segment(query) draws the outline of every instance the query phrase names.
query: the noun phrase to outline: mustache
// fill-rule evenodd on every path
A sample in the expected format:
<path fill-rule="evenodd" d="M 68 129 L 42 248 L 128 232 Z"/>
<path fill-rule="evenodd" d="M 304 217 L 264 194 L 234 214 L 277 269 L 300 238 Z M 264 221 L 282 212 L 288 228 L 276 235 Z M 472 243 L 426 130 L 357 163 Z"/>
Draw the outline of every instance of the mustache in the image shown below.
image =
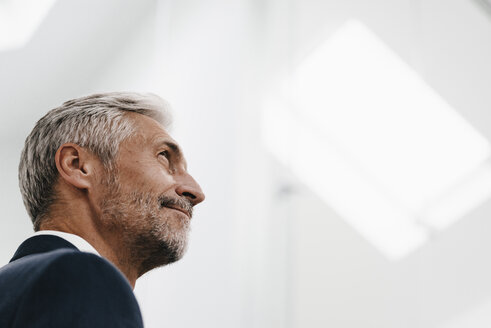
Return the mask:
<path fill-rule="evenodd" d="M 170 197 L 161 195 L 158 199 L 161 207 L 172 207 L 181 209 L 189 213 L 189 216 L 192 217 L 193 213 L 193 204 L 187 199 Z"/>

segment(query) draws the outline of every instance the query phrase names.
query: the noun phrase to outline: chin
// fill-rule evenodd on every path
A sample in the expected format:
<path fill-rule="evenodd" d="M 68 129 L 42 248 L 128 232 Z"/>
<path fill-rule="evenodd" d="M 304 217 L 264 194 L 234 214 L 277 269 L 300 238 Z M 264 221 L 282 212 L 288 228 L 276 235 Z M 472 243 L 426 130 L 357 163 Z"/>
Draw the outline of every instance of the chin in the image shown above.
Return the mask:
<path fill-rule="evenodd" d="M 160 253 L 162 253 L 162 256 L 168 258 L 168 263 L 164 263 L 166 264 L 178 261 L 183 257 L 187 250 L 188 243 L 187 242 L 187 233 L 176 240 L 161 239 L 160 244 Z"/>
<path fill-rule="evenodd" d="M 139 271 L 141 275 L 155 268 L 161 267 L 178 261 L 184 256 L 187 250 L 188 243 L 187 242 L 187 232 L 176 232 L 171 234 L 175 238 L 169 238 L 169 234 L 155 238 L 156 236 L 152 238 L 148 238 L 148 235 L 142 238 L 138 238 L 137 247 L 136 246 L 137 252 L 133 255 L 141 260 L 141 264 Z"/>

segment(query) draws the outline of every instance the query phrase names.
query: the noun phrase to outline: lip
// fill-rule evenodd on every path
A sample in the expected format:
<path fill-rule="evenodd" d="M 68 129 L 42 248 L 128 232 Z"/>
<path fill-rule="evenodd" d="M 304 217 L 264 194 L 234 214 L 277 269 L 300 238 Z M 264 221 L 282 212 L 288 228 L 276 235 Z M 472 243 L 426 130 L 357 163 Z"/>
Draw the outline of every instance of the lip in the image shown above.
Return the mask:
<path fill-rule="evenodd" d="M 191 218 L 191 217 L 188 211 L 185 210 L 181 208 L 177 207 L 164 206 L 167 208 L 175 210 L 180 212 L 184 214 L 189 218 Z"/>

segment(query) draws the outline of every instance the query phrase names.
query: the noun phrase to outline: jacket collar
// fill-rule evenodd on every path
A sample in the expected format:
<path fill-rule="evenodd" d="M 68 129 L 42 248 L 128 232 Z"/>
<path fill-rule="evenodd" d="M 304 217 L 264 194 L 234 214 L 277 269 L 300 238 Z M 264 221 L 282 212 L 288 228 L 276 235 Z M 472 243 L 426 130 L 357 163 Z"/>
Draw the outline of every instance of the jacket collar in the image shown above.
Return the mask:
<path fill-rule="evenodd" d="M 25 240 L 18 248 L 14 255 L 10 261 L 11 262 L 28 255 L 43 253 L 51 251 L 62 248 L 68 248 L 78 250 L 74 245 L 62 238 L 57 236 L 51 235 L 36 235 Z"/>

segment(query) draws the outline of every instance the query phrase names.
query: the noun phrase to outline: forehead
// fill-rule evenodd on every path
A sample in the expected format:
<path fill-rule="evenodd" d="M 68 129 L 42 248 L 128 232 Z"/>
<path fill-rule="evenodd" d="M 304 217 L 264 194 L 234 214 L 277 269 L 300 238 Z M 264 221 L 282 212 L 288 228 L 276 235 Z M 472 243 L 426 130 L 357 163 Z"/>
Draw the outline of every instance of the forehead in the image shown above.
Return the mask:
<path fill-rule="evenodd" d="M 123 142 L 120 146 L 120 151 L 121 148 L 131 151 L 129 152 L 139 151 L 143 148 L 150 148 L 155 149 L 160 148 L 163 146 L 167 146 L 180 160 L 185 161 L 182 155 L 182 151 L 178 143 L 174 140 L 160 123 L 149 117 L 141 114 L 133 113 L 127 113 L 128 116 L 135 128 L 134 135 Z"/>
<path fill-rule="evenodd" d="M 129 118 L 135 128 L 135 135 L 145 138 L 147 142 L 158 137 L 162 137 L 175 142 L 168 133 L 162 125 L 154 119 L 145 115 L 130 112 L 125 114 L 127 118 Z"/>

